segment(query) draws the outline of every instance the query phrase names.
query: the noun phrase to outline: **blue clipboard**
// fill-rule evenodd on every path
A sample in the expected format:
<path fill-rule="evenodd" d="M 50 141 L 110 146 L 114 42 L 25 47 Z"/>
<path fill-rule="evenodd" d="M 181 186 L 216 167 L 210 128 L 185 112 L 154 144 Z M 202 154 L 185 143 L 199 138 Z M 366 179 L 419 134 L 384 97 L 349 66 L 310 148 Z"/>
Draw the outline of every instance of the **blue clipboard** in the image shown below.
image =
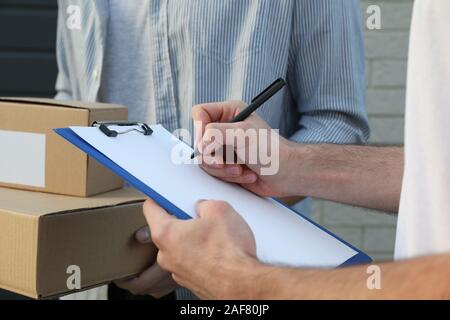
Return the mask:
<path fill-rule="evenodd" d="M 53 130 L 59 135 L 90 156 L 122 178 L 135 188 L 146 195 L 167 211 L 180 219 L 186 220 L 191 218 L 188 214 L 173 204 L 150 187 L 132 175 L 106 156 L 77 135 L 74 131 L 69 128 L 58 128 Z M 340 265 L 342 267 L 360 264 L 366 264 L 373 261 L 371 257 L 357 248 L 332 233 L 307 217 L 297 212 L 296 213 L 301 217 L 310 222 L 322 230 L 354 250 L 358 253 Z M 284 206 L 293 211 L 292 209 L 281 203 Z"/>

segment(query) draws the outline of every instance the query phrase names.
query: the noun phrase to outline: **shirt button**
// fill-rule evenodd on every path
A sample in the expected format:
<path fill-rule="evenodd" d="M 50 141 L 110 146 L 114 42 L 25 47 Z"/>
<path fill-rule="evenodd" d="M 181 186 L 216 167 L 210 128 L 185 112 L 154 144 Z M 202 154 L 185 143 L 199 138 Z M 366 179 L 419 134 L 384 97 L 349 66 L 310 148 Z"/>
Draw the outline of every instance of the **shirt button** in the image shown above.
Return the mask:
<path fill-rule="evenodd" d="M 97 81 L 99 77 L 99 73 L 97 69 L 96 68 L 93 72 L 93 78 L 96 82 Z"/>

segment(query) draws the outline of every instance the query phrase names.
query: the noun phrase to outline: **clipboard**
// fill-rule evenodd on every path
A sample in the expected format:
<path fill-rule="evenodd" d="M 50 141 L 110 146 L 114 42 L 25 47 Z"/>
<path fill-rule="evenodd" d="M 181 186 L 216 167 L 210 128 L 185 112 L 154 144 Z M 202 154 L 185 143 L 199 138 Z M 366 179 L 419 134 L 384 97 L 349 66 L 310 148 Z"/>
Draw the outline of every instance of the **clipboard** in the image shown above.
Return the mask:
<path fill-rule="evenodd" d="M 185 192 L 195 193 L 197 188 L 207 194 L 214 194 L 214 188 L 223 191 L 216 197 L 205 199 L 222 200 L 221 195 L 234 194 L 228 200 L 247 222 L 254 233 L 257 246 L 257 255 L 262 262 L 293 267 L 339 267 L 372 262 L 369 256 L 310 219 L 273 199 L 259 197 L 237 186 L 223 182 L 208 175 L 195 165 L 182 165 L 176 167 L 161 161 L 172 146 L 180 145 L 188 158 L 193 149 L 173 136 L 160 125 L 148 126 L 152 132 L 146 135 L 141 124 L 133 123 L 113 137 L 107 135 L 97 122 L 93 127 L 76 127 L 53 129 L 56 133 L 93 158 L 114 172 L 134 187 L 152 199 L 165 210 L 180 219 L 190 219 L 194 217 L 193 210 L 196 201 L 204 198 L 199 194 L 196 198 L 183 195 L 183 190 L 174 191 L 167 189 L 167 185 L 176 190 L 181 181 L 169 181 L 172 172 L 186 172 L 186 177 L 193 178 L 189 182 L 190 189 Z M 146 167 L 145 157 L 152 159 L 156 151 L 159 158 L 155 168 L 148 166 L 149 173 L 146 177 L 147 169 L 143 175 L 142 167 Z M 124 129 L 124 125 L 107 123 L 106 127 L 110 130 Z M 270 208 L 257 214 L 250 213 L 248 208 Z M 152 174 L 166 176 L 164 183 L 157 178 L 150 182 Z M 205 182 L 208 186 L 198 185 L 195 189 L 195 179 Z M 231 203 L 237 197 L 240 202 Z M 169 172 L 158 172 L 164 169 Z M 237 207 L 242 206 L 241 211 Z"/>

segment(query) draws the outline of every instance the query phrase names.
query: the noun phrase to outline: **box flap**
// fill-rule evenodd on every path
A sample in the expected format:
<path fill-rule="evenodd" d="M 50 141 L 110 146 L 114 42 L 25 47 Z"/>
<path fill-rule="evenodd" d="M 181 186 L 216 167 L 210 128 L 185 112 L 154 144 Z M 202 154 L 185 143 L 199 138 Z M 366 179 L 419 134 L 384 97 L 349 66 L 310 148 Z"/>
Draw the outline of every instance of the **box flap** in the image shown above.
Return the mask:
<path fill-rule="evenodd" d="M 143 194 L 131 188 L 121 189 L 87 198 L 65 196 L 18 190 L 4 188 L 0 188 L 0 211 L 33 216 L 39 216 L 64 213 L 86 209 L 116 206 L 118 205 L 142 201 L 146 198 Z"/>
<path fill-rule="evenodd" d="M 70 101 L 40 98 L 26 97 L 28 98 L 18 97 L 0 97 L 0 102 L 31 104 L 60 107 L 75 108 L 90 110 L 112 110 L 121 109 L 126 107 L 122 105 L 118 105 L 102 103 L 97 103 L 78 101 Z"/>

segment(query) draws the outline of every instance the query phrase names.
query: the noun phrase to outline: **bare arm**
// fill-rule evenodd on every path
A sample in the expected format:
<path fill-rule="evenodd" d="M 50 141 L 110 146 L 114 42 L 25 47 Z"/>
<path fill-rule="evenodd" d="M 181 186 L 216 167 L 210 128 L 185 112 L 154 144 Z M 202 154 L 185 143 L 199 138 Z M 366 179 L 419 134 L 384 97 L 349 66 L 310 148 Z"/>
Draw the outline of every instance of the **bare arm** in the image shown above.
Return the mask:
<path fill-rule="evenodd" d="M 450 299 L 450 254 L 443 254 L 409 260 L 380 264 L 380 279 L 381 289 L 371 289 L 367 288 L 367 279 L 372 275 L 367 273 L 367 266 L 358 266 L 340 269 L 326 270 L 288 269 L 262 265 L 256 262 L 248 263 L 248 277 L 246 282 L 235 282 L 243 284 L 249 288 L 235 288 L 236 292 L 247 292 L 252 295 L 257 287 L 257 298 L 253 295 L 252 298 L 265 299 L 404 299 Z"/>
<path fill-rule="evenodd" d="M 327 270 L 323 269 L 297 269 L 265 265 L 257 260 L 255 239 L 249 227 L 236 211 L 226 203 L 218 201 L 200 201 L 197 206 L 199 218 L 186 221 L 179 220 L 169 215 L 161 208 L 151 201 L 147 201 L 143 209 L 151 229 L 153 241 L 159 248 L 158 261 L 163 268 L 170 271 L 179 284 L 192 290 L 201 298 L 216 299 L 418 299 L 450 299 L 450 253 L 402 261 L 380 264 L 381 288 L 372 290 L 367 287 L 367 279 L 372 275 L 367 273 L 367 265 Z"/>
<path fill-rule="evenodd" d="M 395 147 L 378 147 L 356 146 L 326 145 L 295 145 L 291 147 L 289 165 L 289 171 L 296 174 L 295 182 L 292 186 L 298 194 L 345 203 L 352 205 L 392 212 L 397 212 L 399 203 L 403 171 L 403 148 Z"/>

